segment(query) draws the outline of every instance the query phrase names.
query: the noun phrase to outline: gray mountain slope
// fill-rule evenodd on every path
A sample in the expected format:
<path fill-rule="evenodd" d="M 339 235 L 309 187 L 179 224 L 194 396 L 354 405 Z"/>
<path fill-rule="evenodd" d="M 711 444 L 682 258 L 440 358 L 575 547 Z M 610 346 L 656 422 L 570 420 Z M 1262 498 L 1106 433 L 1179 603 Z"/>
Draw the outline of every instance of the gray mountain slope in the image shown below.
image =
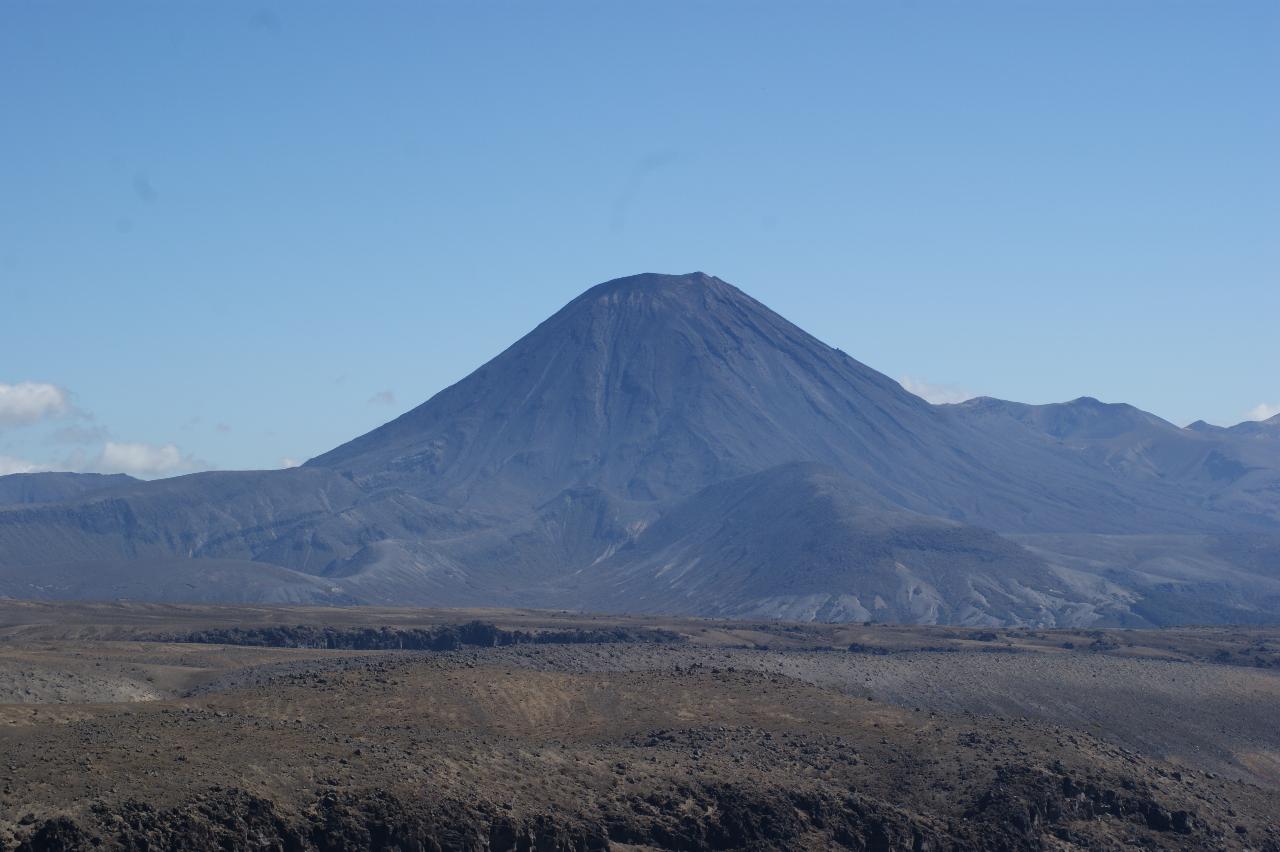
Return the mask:
<path fill-rule="evenodd" d="M 928 405 L 904 392 L 892 381 L 825 346 L 724 282 L 697 273 L 690 276 L 643 275 L 611 282 L 589 290 L 475 373 L 402 417 L 307 463 L 353 473 L 359 483 L 407 487 L 443 504 L 476 504 L 503 512 L 532 509 L 568 488 L 593 486 L 628 499 L 651 500 L 687 495 L 712 482 L 797 458 L 823 457 L 885 482 L 895 454 L 930 451 L 918 430 L 936 431 Z"/>
<path fill-rule="evenodd" d="M 0 505 L 0 594 L 30 594 L 41 566 L 57 567 L 60 595 L 111 597 L 149 584 L 178 600 L 301 599 L 428 605 L 534 605 L 831 619 L 860 617 L 969 623 L 1076 624 L 1222 620 L 1266 598 L 1271 542 L 1280 540 L 1277 429 L 1183 430 L 1136 409 L 1081 400 L 1059 406 L 1024 406 L 987 399 L 960 406 L 930 406 L 886 377 L 812 337 L 725 282 L 699 274 L 624 278 L 590 289 L 476 372 L 399 418 L 292 470 L 199 474 L 154 482 L 126 481 L 52 502 Z M 1145 567 L 1142 541 L 1192 542 L 1201 576 L 1177 582 Z M 280 567 L 249 584 L 241 570 L 251 564 Z M 168 573 L 193 580 L 200 590 L 157 580 Z M 182 561 L 236 565 L 216 573 Z"/>
<path fill-rule="evenodd" d="M 845 472 L 891 505 L 1002 530 L 1045 531 L 1080 529 L 1121 532 L 1131 529 L 1181 531 L 1188 526 L 1235 529 L 1243 522 L 1232 515 L 1208 513 L 1198 501 L 1159 481 L 1122 480 L 1032 441 L 1009 446 L 966 419 L 949 417 L 877 372 L 819 341 L 725 282 L 699 273 L 683 276 L 642 275 L 605 283 L 589 290 L 476 372 L 399 418 L 307 463 L 349 474 L 364 487 L 400 487 L 434 502 L 508 515 L 532 509 L 569 487 L 598 487 L 624 498 L 651 501 L 686 496 L 714 482 L 793 461 L 816 461 Z"/>
<path fill-rule="evenodd" d="M 399 491 L 368 492 L 328 470 L 296 468 L 278 471 L 201 473 L 151 482 L 139 482 L 94 494 L 81 500 L 53 504 L 0 507 L 0 550 L 9 562 L 21 564 L 57 563 L 83 559 L 215 558 L 266 561 L 321 576 L 342 574 L 348 562 L 358 557 L 370 542 L 387 537 L 418 538 L 484 526 L 485 520 L 431 504 Z"/>
<path fill-rule="evenodd" d="M 73 498 L 138 481 L 124 474 L 106 474 L 52 472 L 48 473 L 16 474 L 0 476 L 0 505 L 47 502 L 54 502 Z"/>
<path fill-rule="evenodd" d="M 369 548 L 364 559 L 337 579 L 343 593 L 365 602 L 512 605 L 831 620 L 841 619 L 973 623 L 1092 623 L 1107 597 L 1064 594 L 1064 581 L 1042 559 L 991 531 L 886 507 L 851 478 L 816 463 L 793 463 L 709 486 L 693 496 L 656 504 L 620 500 L 597 488 L 568 489 L 527 516 L 506 524 L 433 540 L 388 538 Z M 1056 590 L 1046 598 L 1036 588 Z"/>
<path fill-rule="evenodd" d="M 235 602 L 273 604 L 344 605 L 357 602 L 324 579 L 277 566 L 248 560 L 156 558 L 128 560 L 83 561 L 47 564 L 27 568 L 8 566 L 0 574 L 0 597 L 31 598 L 50 600 L 80 600 L 215 603 Z"/>
<path fill-rule="evenodd" d="M 835 621 L 857 620 L 966 624 L 1092 622 L 1109 597 L 1072 588 L 1073 579 L 1059 574 L 1043 559 L 991 531 L 905 511 L 882 508 L 867 500 L 859 483 L 828 467 L 811 463 L 792 463 L 712 485 L 668 510 L 663 517 L 597 565 L 582 571 L 583 608 L 621 610 L 639 606 L 643 611 Z"/>
<path fill-rule="evenodd" d="M 1280 437 L 1280 413 L 1265 420 L 1259 421 L 1246 421 L 1227 428 L 1237 432 L 1252 433 L 1264 432 L 1274 437 Z"/>
<path fill-rule="evenodd" d="M 1064 403 L 1037 406 L 986 398 L 941 407 L 951 416 L 975 426 L 1010 448 L 1027 448 L 1058 453 L 1117 481 L 1172 487 L 1202 510 L 1231 517 L 1240 524 L 1264 529 L 1275 524 L 1280 503 L 1280 428 L 1266 423 L 1248 423 L 1225 429 L 1196 424 L 1184 429 L 1126 404 L 1107 404 L 1087 397 Z"/>
<path fill-rule="evenodd" d="M 1122 607 L 1113 607 L 1103 621 L 1124 626 L 1224 623 L 1275 623 L 1280 620 L 1280 538 L 1254 535 L 1108 535 L 1078 533 L 1072 534 L 1021 534 L 1010 537 L 1054 566 L 1077 572 L 1079 576 L 1102 578 L 1117 588 L 1125 589 L 1128 596 Z"/>

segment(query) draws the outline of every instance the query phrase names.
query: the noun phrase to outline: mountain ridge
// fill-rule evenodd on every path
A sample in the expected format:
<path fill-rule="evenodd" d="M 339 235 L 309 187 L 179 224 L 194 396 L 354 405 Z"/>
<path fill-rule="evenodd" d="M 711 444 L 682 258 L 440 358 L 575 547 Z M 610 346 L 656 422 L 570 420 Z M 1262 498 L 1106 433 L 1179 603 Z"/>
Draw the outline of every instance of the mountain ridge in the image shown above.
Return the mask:
<path fill-rule="evenodd" d="M 173 559 L 236 561 L 221 583 L 253 561 L 285 569 L 289 598 L 451 605 L 534 605 L 781 617 L 956 621 L 975 624 L 1156 623 L 1165 611 L 1182 617 L 1219 583 L 1230 584 L 1229 605 L 1203 611 L 1253 618 L 1274 599 L 1265 575 L 1228 567 L 1280 535 L 1280 442 L 1246 431 L 1183 429 L 1131 406 L 1084 398 L 1040 407 L 982 397 L 955 405 L 930 405 L 888 377 L 814 337 L 725 281 L 701 272 L 673 276 L 647 272 L 590 287 L 474 372 L 393 420 L 287 471 L 201 473 L 152 483 L 134 481 L 50 503 L 0 506 L 0 594 L 29 595 L 40 565 L 82 564 L 118 578 L 117 562 L 172 571 Z M 1150 571 L 1149 544 L 1120 547 L 1098 536 L 1174 536 L 1200 534 Z M 1177 600 L 1152 589 L 1172 581 Z M 90 581 L 66 585 L 92 594 Z"/>

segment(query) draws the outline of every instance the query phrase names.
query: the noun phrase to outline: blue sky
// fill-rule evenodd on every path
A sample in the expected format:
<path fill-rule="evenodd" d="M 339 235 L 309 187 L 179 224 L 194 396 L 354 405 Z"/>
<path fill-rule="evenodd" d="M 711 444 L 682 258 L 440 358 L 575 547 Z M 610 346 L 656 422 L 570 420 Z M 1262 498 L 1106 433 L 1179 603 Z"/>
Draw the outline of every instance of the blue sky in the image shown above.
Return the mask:
<path fill-rule="evenodd" d="M 1273 2 L 515 3 L 7 3 L 0 4 L 0 469 L 125 470 L 151 476 L 204 467 L 273 467 L 319 453 L 400 413 L 465 375 L 591 284 L 639 271 L 706 271 L 731 281 L 829 343 L 933 395 L 985 394 L 1038 403 L 1090 395 L 1135 404 L 1181 424 L 1201 417 L 1225 425 L 1280 405 L 1280 182 L 1279 5 Z"/>

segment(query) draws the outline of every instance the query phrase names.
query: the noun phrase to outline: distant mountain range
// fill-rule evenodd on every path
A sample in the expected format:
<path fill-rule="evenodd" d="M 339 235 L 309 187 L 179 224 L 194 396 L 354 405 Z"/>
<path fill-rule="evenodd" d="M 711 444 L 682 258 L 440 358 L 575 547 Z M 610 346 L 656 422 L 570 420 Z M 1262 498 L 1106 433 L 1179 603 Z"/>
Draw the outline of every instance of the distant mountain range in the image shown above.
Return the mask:
<path fill-rule="evenodd" d="M 471 375 L 411 411 L 292 470 L 212 472 L 156 481 L 69 474 L 0 476 L 0 594 L 14 597 L 518 606 L 796 619 L 1048 625 L 1280 621 L 1280 418 L 1223 429 L 1199 422 L 1183 429 L 1133 407 L 1089 399 L 1039 406 L 982 398 L 955 405 L 932 406 L 877 371 L 822 343 L 724 281 L 698 273 L 625 277 L 590 289 Z"/>

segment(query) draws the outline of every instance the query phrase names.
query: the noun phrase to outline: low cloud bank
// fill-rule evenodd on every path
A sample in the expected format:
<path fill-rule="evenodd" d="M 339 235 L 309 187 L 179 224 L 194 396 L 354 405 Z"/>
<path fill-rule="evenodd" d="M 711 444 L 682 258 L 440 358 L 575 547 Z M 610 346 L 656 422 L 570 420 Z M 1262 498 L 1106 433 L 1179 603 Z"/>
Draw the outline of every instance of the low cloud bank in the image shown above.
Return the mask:
<path fill-rule="evenodd" d="M 1258 421 L 1264 421 L 1280 415 L 1280 403 L 1270 404 L 1262 403 L 1250 410 L 1245 420 Z"/>
<path fill-rule="evenodd" d="M 12 453 L 23 453 L 20 444 L 0 456 L 0 475 L 57 471 L 104 473 L 125 473 L 142 478 L 156 478 L 210 468 L 208 463 L 182 450 L 175 444 L 120 441 L 113 439 L 109 430 L 95 422 L 92 414 L 76 407 L 68 390 L 52 383 L 21 381 L 14 383 L 0 383 L 0 431 L 18 430 L 48 423 L 51 431 L 44 436 L 44 443 L 54 445 L 79 445 L 65 458 L 35 461 Z M 59 420 L 72 421 L 56 428 L 52 425 Z"/>
<path fill-rule="evenodd" d="M 126 473 L 143 478 L 159 477 L 197 470 L 207 466 L 189 454 L 184 455 L 175 444 L 156 445 L 138 442 L 120 442 L 108 441 L 93 465 L 95 472 L 110 473 Z"/>
<path fill-rule="evenodd" d="M 963 402 L 973 398 L 977 395 L 953 385 L 938 384 L 908 376 L 904 376 L 899 379 L 899 384 L 907 391 L 933 404 L 951 404 Z"/>

